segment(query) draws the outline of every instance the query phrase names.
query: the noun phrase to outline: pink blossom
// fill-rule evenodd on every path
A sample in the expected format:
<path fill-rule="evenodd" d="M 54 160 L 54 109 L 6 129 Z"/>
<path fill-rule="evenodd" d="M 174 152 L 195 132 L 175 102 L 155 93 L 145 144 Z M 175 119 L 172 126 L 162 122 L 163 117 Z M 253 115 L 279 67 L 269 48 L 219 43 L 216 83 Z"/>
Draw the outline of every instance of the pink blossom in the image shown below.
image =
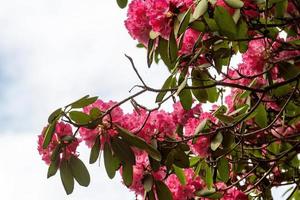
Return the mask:
<path fill-rule="evenodd" d="M 65 136 L 72 136 L 72 129 L 70 125 L 63 122 L 60 122 L 56 124 L 56 126 L 55 131 L 51 140 L 47 148 L 43 149 L 44 135 L 46 130 L 46 126 L 43 130 L 42 133 L 38 137 L 38 149 L 39 153 L 42 157 L 42 159 L 47 163 L 45 164 L 50 164 L 51 162 L 51 157 L 53 152 L 57 146 L 58 145 L 62 142 L 61 139 Z M 68 145 L 65 146 L 64 154 L 60 155 L 60 156 L 64 156 L 61 158 L 69 159 L 71 155 L 76 155 L 76 151 L 77 147 L 79 144 L 79 140 L 75 138 L 76 139 L 73 140 L 69 143 L 63 142 Z"/>
<path fill-rule="evenodd" d="M 102 120 L 103 126 L 96 127 L 95 129 L 90 129 L 83 127 L 80 128 L 79 132 L 81 137 L 86 143 L 88 147 L 91 147 L 94 143 L 95 140 L 97 136 L 103 134 L 101 133 L 105 132 L 112 136 L 116 135 L 118 133 L 114 130 L 109 128 L 111 126 L 110 123 L 113 122 L 119 122 L 122 120 L 123 116 L 123 112 L 121 108 L 119 107 L 115 107 L 110 113 L 110 115 L 106 115 Z M 90 112 L 93 108 L 97 108 L 103 113 L 109 109 L 117 103 L 118 102 L 108 101 L 110 102 L 105 102 L 101 100 L 97 100 L 96 102 L 84 108 L 83 111 L 88 114 L 90 114 Z"/>
<path fill-rule="evenodd" d="M 175 174 L 171 174 L 167 179 L 165 183 L 169 188 L 172 193 L 173 197 L 174 200 L 193 199 L 195 196 L 195 192 L 203 188 L 204 184 L 202 180 L 201 180 L 199 176 L 195 176 L 195 174 L 193 170 L 191 169 L 184 169 L 186 184 L 184 185 L 181 184 L 178 178 Z"/>
<path fill-rule="evenodd" d="M 142 0 L 133 0 L 129 5 L 127 17 L 128 17 L 126 21 L 125 20 L 125 25 L 130 34 L 133 38 L 138 40 L 138 41 L 146 46 L 148 42 L 149 38 L 149 33 L 151 29 L 151 28 L 147 14 L 147 6 L 146 1 Z"/>
<path fill-rule="evenodd" d="M 210 148 L 210 142 L 209 138 L 205 136 L 200 136 L 202 137 L 198 137 L 194 142 L 190 141 L 188 143 L 190 146 L 192 151 L 197 155 L 204 157 L 208 156 L 209 146 Z M 196 128 L 201 122 L 200 120 L 195 118 L 190 118 L 192 119 L 189 119 L 185 127 L 185 136 L 193 136 Z"/>
<path fill-rule="evenodd" d="M 190 28 L 191 29 L 186 30 L 185 34 L 184 35 L 182 46 L 180 50 L 179 54 L 185 54 L 187 55 L 192 53 L 194 46 L 198 39 L 201 33 L 195 30 Z"/>
<path fill-rule="evenodd" d="M 243 193 L 243 192 L 239 190 L 235 187 L 232 188 L 229 189 L 229 191 L 228 189 L 222 198 L 220 199 L 223 200 L 248 200 L 248 199 L 247 195 Z"/>
<path fill-rule="evenodd" d="M 245 0 L 244 3 L 244 4 L 243 8 L 242 8 L 245 15 L 250 18 L 254 18 L 259 17 L 260 13 L 259 14 L 259 9 L 255 1 L 253 0 Z"/>
<path fill-rule="evenodd" d="M 192 5 L 193 1 L 191 0 L 146 0 L 148 8 L 148 12 L 147 15 L 149 18 L 149 23 L 152 27 L 152 30 L 156 32 L 161 33 L 159 34 L 167 40 L 169 36 L 171 31 L 171 27 L 173 26 L 173 17 L 176 15 L 185 11 Z"/>

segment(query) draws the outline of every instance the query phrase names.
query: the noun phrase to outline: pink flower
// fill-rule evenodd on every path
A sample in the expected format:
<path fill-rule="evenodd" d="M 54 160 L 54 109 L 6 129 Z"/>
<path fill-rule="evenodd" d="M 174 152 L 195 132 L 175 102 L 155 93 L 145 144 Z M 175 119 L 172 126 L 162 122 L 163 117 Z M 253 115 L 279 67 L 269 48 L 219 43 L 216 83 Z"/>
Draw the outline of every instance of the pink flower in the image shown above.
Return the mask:
<path fill-rule="evenodd" d="M 193 170 L 191 169 L 184 169 L 186 184 L 184 185 L 181 184 L 178 178 L 175 174 L 171 174 L 166 180 L 166 184 L 169 188 L 172 193 L 173 197 L 174 200 L 193 199 L 195 196 L 195 192 L 203 188 L 204 184 L 202 180 L 201 180 L 199 176 L 195 176 L 195 174 Z"/>
<path fill-rule="evenodd" d="M 71 155 L 76 155 L 76 151 L 77 147 L 78 146 L 80 141 L 78 139 L 74 138 L 70 143 L 62 141 L 61 139 L 65 136 L 72 136 L 72 129 L 70 125 L 63 122 L 60 122 L 56 124 L 56 126 L 55 131 L 51 140 L 47 148 L 43 149 L 44 135 L 46 130 L 46 126 L 43 130 L 42 133 L 38 137 L 38 149 L 39 153 L 42 157 L 42 161 L 43 160 L 49 165 L 51 162 L 51 157 L 53 152 L 57 146 L 61 143 L 62 143 L 66 144 L 64 148 L 64 153 L 59 153 L 59 158 L 69 159 Z"/>
<path fill-rule="evenodd" d="M 250 18 L 255 18 L 259 17 L 260 13 L 259 14 L 259 9 L 255 1 L 251 0 L 245 0 L 244 3 L 244 5 L 242 9 L 245 15 Z"/>
<path fill-rule="evenodd" d="M 149 38 L 149 33 L 151 29 L 151 28 L 147 14 L 147 8 L 146 1 L 142 0 L 133 0 L 129 5 L 127 17 L 128 17 L 126 21 L 125 20 L 125 25 L 130 34 L 132 38 L 137 39 L 138 41 L 146 46 L 148 42 Z"/>
<path fill-rule="evenodd" d="M 174 16 L 185 11 L 192 5 L 193 1 L 191 0 L 146 0 L 148 8 L 148 12 L 147 15 L 149 18 L 149 23 L 152 27 L 152 30 L 156 32 L 161 33 L 159 34 L 167 40 L 169 36 L 173 25 L 173 16 Z"/>
<path fill-rule="evenodd" d="M 195 154 L 201 156 L 199 157 L 204 157 L 208 156 L 209 152 L 210 142 L 209 138 L 205 136 L 201 136 L 201 137 L 196 138 L 195 142 L 189 141 L 188 144 L 190 145 L 191 149 Z M 202 120 L 200 121 L 201 120 L 194 118 L 190 118 L 192 119 L 189 119 L 185 127 L 185 136 L 193 136 L 196 128 Z"/>
<path fill-rule="evenodd" d="M 226 192 L 222 198 L 220 199 L 223 200 L 248 200 L 248 199 L 247 195 L 242 192 L 235 187 L 231 188 L 227 191 Z"/>
<path fill-rule="evenodd" d="M 179 53 L 181 54 L 185 54 L 187 55 L 192 53 L 193 49 L 194 46 L 200 35 L 200 32 L 197 31 L 192 29 L 188 29 L 188 31 L 187 29 L 184 35 L 182 46 Z"/>
<path fill-rule="evenodd" d="M 103 132 L 103 128 L 110 136 L 116 135 L 117 132 L 115 130 L 107 128 L 111 126 L 110 122 L 119 122 L 122 120 L 123 116 L 123 112 L 121 108 L 119 107 L 115 107 L 110 113 L 110 115 L 106 115 L 103 119 L 102 122 L 104 126 L 99 127 L 101 126 L 94 128 L 96 129 L 90 129 L 83 127 L 80 128 L 79 132 L 81 137 L 86 143 L 88 147 L 92 147 L 97 136 L 102 134 Z M 109 109 L 117 103 L 112 101 L 106 102 L 101 101 L 103 100 L 97 100 L 96 102 L 84 108 L 83 111 L 88 114 L 90 114 L 90 112 L 93 108 L 97 108 L 103 113 Z"/>

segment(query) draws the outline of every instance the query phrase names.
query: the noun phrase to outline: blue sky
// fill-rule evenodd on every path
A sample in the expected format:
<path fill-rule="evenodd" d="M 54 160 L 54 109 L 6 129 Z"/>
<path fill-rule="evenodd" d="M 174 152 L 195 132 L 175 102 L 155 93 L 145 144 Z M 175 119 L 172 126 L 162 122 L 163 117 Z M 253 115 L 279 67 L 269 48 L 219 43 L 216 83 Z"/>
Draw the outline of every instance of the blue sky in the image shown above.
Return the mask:
<path fill-rule="evenodd" d="M 120 10 L 114 1 L 105 0 L 0 0 L 0 128 L 0 154 L 1 158 L 0 173 L 0 199 L 9 200 L 16 200 L 21 198 L 25 200 L 55 199 L 59 200 L 70 199 L 74 200 L 97 199 L 115 200 L 120 199 L 129 200 L 134 199 L 134 195 L 121 185 L 119 177 L 113 181 L 108 179 L 103 168 L 96 165 L 88 166 L 92 175 L 92 182 L 89 188 L 76 187 L 73 195 L 66 197 L 58 176 L 46 181 L 47 166 L 41 161 L 36 149 L 37 136 L 45 124 L 48 114 L 55 109 L 87 94 L 96 95 L 105 100 L 120 100 L 128 95 L 128 90 L 139 82 L 124 54 L 132 56 L 145 81 L 155 87 L 160 87 L 167 76 L 167 70 L 161 66 L 153 66 L 149 71 L 146 66 L 146 55 L 144 50 L 135 48 L 136 42 L 130 38 L 123 24 L 126 14 L 125 10 Z M 138 98 L 144 103 L 150 105 L 154 97 L 150 96 Z M 88 149 L 81 147 L 83 160 L 87 161 L 88 155 Z M 125 106 L 125 110 L 131 110 L 130 106 Z"/>

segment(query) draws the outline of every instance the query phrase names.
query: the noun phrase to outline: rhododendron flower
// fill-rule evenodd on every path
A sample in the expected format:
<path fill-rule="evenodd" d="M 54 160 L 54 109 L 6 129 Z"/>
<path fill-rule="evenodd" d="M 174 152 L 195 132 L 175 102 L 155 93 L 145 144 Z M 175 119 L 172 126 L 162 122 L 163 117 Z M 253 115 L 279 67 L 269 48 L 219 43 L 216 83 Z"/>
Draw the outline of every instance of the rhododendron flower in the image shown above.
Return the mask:
<path fill-rule="evenodd" d="M 210 139 L 206 136 L 201 136 L 192 141 L 189 141 L 188 144 L 190 145 L 191 149 L 195 154 L 201 156 L 199 157 L 204 157 L 208 156 L 209 153 L 208 153 L 210 145 Z M 203 119 L 201 120 L 194 118 L 192 118 L 188 120 L 185 127 L 185 131 L 184 135 L 187 136 L 193 136 L 195 132 L 196 127 L 200 124 Z"/>
<path fill-rule="evenodd" d="M 51 141 L 47 148 L 43 149 L 44 135 L 46 130 L 46 126 L 43 130 L 42 133 L 38 137 L 38 149 L 39 153 L 42 157 L 42 160 L 46 161 L 46 165 L 51 163 L 51 158 L 52 154 L 56 148 L 60 143 L 65 144 L 64 150 L 62 155 L 60 156 L 65 159 L 69 159 L 71 155 L 76 155 L 76 151 L 77 147 L 79 144 L 79 140 L 75 138 L 69 143 L 69 142 L 62 141 L 63 137 L 68 136 L 72 136 L 72 129 L 70 125 L 71 124 L 65 124 L 64 122 L 60 122 L 56 124 L 56 127 Z"/>
<path fill-rule="evenodd" d="M 245 15 L 250 18 L 255 18 L 259 17 L 260 13 L 259 14 L 259 9 L 255 1 L 253 0 L 245 0 L 244 3 L 244 5 L 242 9 Z"/>
<path fill-rule="evenodd" d="M 152 176 L 154 180 L 158 180 L 160 181 L 164 179 L 166 175 L 166 172 L 164 167 L 160 167 L 158 171 L 155 172 L 151 169 L 149 160 L 148 155 L 148 154 L 143 151 L 138 150 L 134 149 L 134 151 L 136 159 L 136 163 L 133 167 L 133 180 L 132 184 L 129 188 L 137 194 L 142 196 L 144 193 L 143 178 L 144 180 L 145 175 L 152 175 Z M 121 167 L 120 172 L 122 175 L 122 169 Z"/>
<path fill-rule="evenodd" d="M 243 192 L 239 190 L 235 187 L 233 187 L 229 189 L 224 192 L 223 197 L 219 200 L 248 200 L 248 199 L 247 195 L 243 193 Z M 223 190 L 227 187 L 225 183 L 221 182 L 218 182 L 215 184 L 218 190 Z"/>
<path fill-rule="evenodd" d="M 169 188 L 172 193 L 173 197 L 173 200 L 177 200 L 192 199 L 195 197 L 195 192 L 200 190 L 204 187 L 204 183 L 200 177 L 195 175 L 194 171 L 191 169 L 184 169 L 185 179 L 186 179 L 186 183 L 185 185 L 181 184 L 178 178 L 175 174 L 171 174 L 166 180 L 166 184 Z"/>
<path fill-rule="evenodd" d="M 146 46 L 148 42 L 149 38 L 149 34 L 152 28 L 151 28 L 147 14 L 147 2 L 143 0 L 133 0 L 129 5 L 128 13 L 127 15 L 128 17 L 126 21 L 125 20 L 125 25 L 130 34 L 133 38 L 138 40 L 138 41 Z"/>
<path fill-rule="evenodd" d="M 96 129 L 90 129 L 83 127 L 80 128 L 79 132 L 81 137 L 86 143 L 90 148 L 94 143 L 95 139 L 95 138 L 105 132 L 112 136 L 117 134 L 117 132 L 113 129 L 111 129 L 111 122 L 119 122 L 121 121 L 123 116 L 123 112 L 121 108 L 119 107 L 115 107 L 110 114 L 106 116 L 102 119 L 104 126 L 100 126 L 95 128 Z M 117 103 L 112 101 L 106 102 L 105 102 L 101 100 L 97 100 L 96 102 L 84 108 L 83 111 L 88 114 L 90 114 L 90 111 L 94 108 L 100 109 L 99 110 L 103 113 L 109 109 Z"/>
<path fill-rule="evenodd" d="M 169 36 L 173 25 L 173 17 L 179 14 L 184 12 L 192 5 L 193 1 L 191 0 L 146 0 L 148 8 L 148 12 L 147 15 L 149 18 L 149 22 L 152 27 L 152 30 L 156 32 L 161 33 L 159 34 L 167 40 Z"/>
<path fill-rule="evenodd" d="M 187 55 L 192 53 L 193 49 L 194 46 L 198 39 L 201 33 L 195 30 L 190 28 L 191 29 L 187 29 L 184 35 L 182 46 L 179 52 L 179 54 L 187 54 Z"/>

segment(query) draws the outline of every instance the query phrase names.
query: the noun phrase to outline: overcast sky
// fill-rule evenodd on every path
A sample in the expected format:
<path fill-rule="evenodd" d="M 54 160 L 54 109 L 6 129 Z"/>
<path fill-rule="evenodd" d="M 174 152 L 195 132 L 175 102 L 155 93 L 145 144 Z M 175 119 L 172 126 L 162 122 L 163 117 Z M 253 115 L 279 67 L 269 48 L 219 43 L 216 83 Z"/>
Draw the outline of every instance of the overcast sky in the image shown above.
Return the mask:
<path fill-rule="evenodd" d="M 145 79 L 159 87 L 167 76 L 166 69 L 155 67 L 148 71 L 146 65 L 145 50 L 135 48 L 136 42 L 130 38 L 123 24 L 126 14 L 125 10 L 119 9 L 115 1 L 107 0 L 4 0 L 0 0 L 0 112 L 0 153 L 1 157 L 0 174 L 0 199 L 46 200 L 55 199 L 62 200 L 66 198 L 59 176 L 46 180 L 47 166 L 41 161 L 36 149 L 37 136 L 45 124 L 48 114 L 56 108 L 67 104 L 87 94 L 96 95 L 105 100 L 119 100 L 127 96 L 130 88 L 135 84 L 139 83 L 129 63 L 124 54 L 130 55 L 135 61 Z M 102 167 L 95 165 L 89 167 L 93 178 L 89 188 L 76 187 L 74 193 L 66 199 L 86 200 L 105 199 L 109 200 L 126 199 L 130 200 L 136 198 L 120 183 L 120 179 L 109 181 Z M 88 152 L 87 148 L 82 148 L 83 159 L 87 162 Z M 142 102 L 151 102 L 150 98 L 144 98 Z M 124 110 L 130 110 L 129 106 L 125 106 Z"/>
<path fill-rule="evenodd" d="M 125 10 L 120 10 L 114 0 L 0 0 L 0 127 L 0 154 L 1 158 L 0 173 L 0 199 L 9 200 L 48 200 L 52 199 L 93 200 L 99 199 L 112 200 L 131 200 L 135 198 L 120 182 L 120 177 L 113 181 L 108 179 L 102 166 L 93 165 L 88 167 L 92 176 L 92 181 L 90 187 L 84 188 L 76 186 L 74 193 L 70 196 L 66 197 L 58 175 L 50 180 L 46 179 L 47 166 L 41 161 L 36 149 L 37 136 L 46 122 L 48 114 L 56 108 L 64 105 L 87 94 L 96 95 L 105 100 L 119 100 L 127 96 L 130 88 L 135 84 L 139 83 L 128 61 L 125 57 L 125 53 L 132 57 L 145 80 L 152 86 L 160 87 L 167 76 L 167 70 L 161 66 L 153 66 L 149 71 L 146 66 L 146 57 L 145 50 L 135 48 L 136 42 L 130 38 L 123 24 L 126 14 Z M 83 159 L 87 162 L 88 154 L 88 149 L 80 147 Z M 139 99 L 150 105 L 153 99 L 146 97 Z M 125 106 L 124 110 L 131 110 L 130 106 Z"/>

